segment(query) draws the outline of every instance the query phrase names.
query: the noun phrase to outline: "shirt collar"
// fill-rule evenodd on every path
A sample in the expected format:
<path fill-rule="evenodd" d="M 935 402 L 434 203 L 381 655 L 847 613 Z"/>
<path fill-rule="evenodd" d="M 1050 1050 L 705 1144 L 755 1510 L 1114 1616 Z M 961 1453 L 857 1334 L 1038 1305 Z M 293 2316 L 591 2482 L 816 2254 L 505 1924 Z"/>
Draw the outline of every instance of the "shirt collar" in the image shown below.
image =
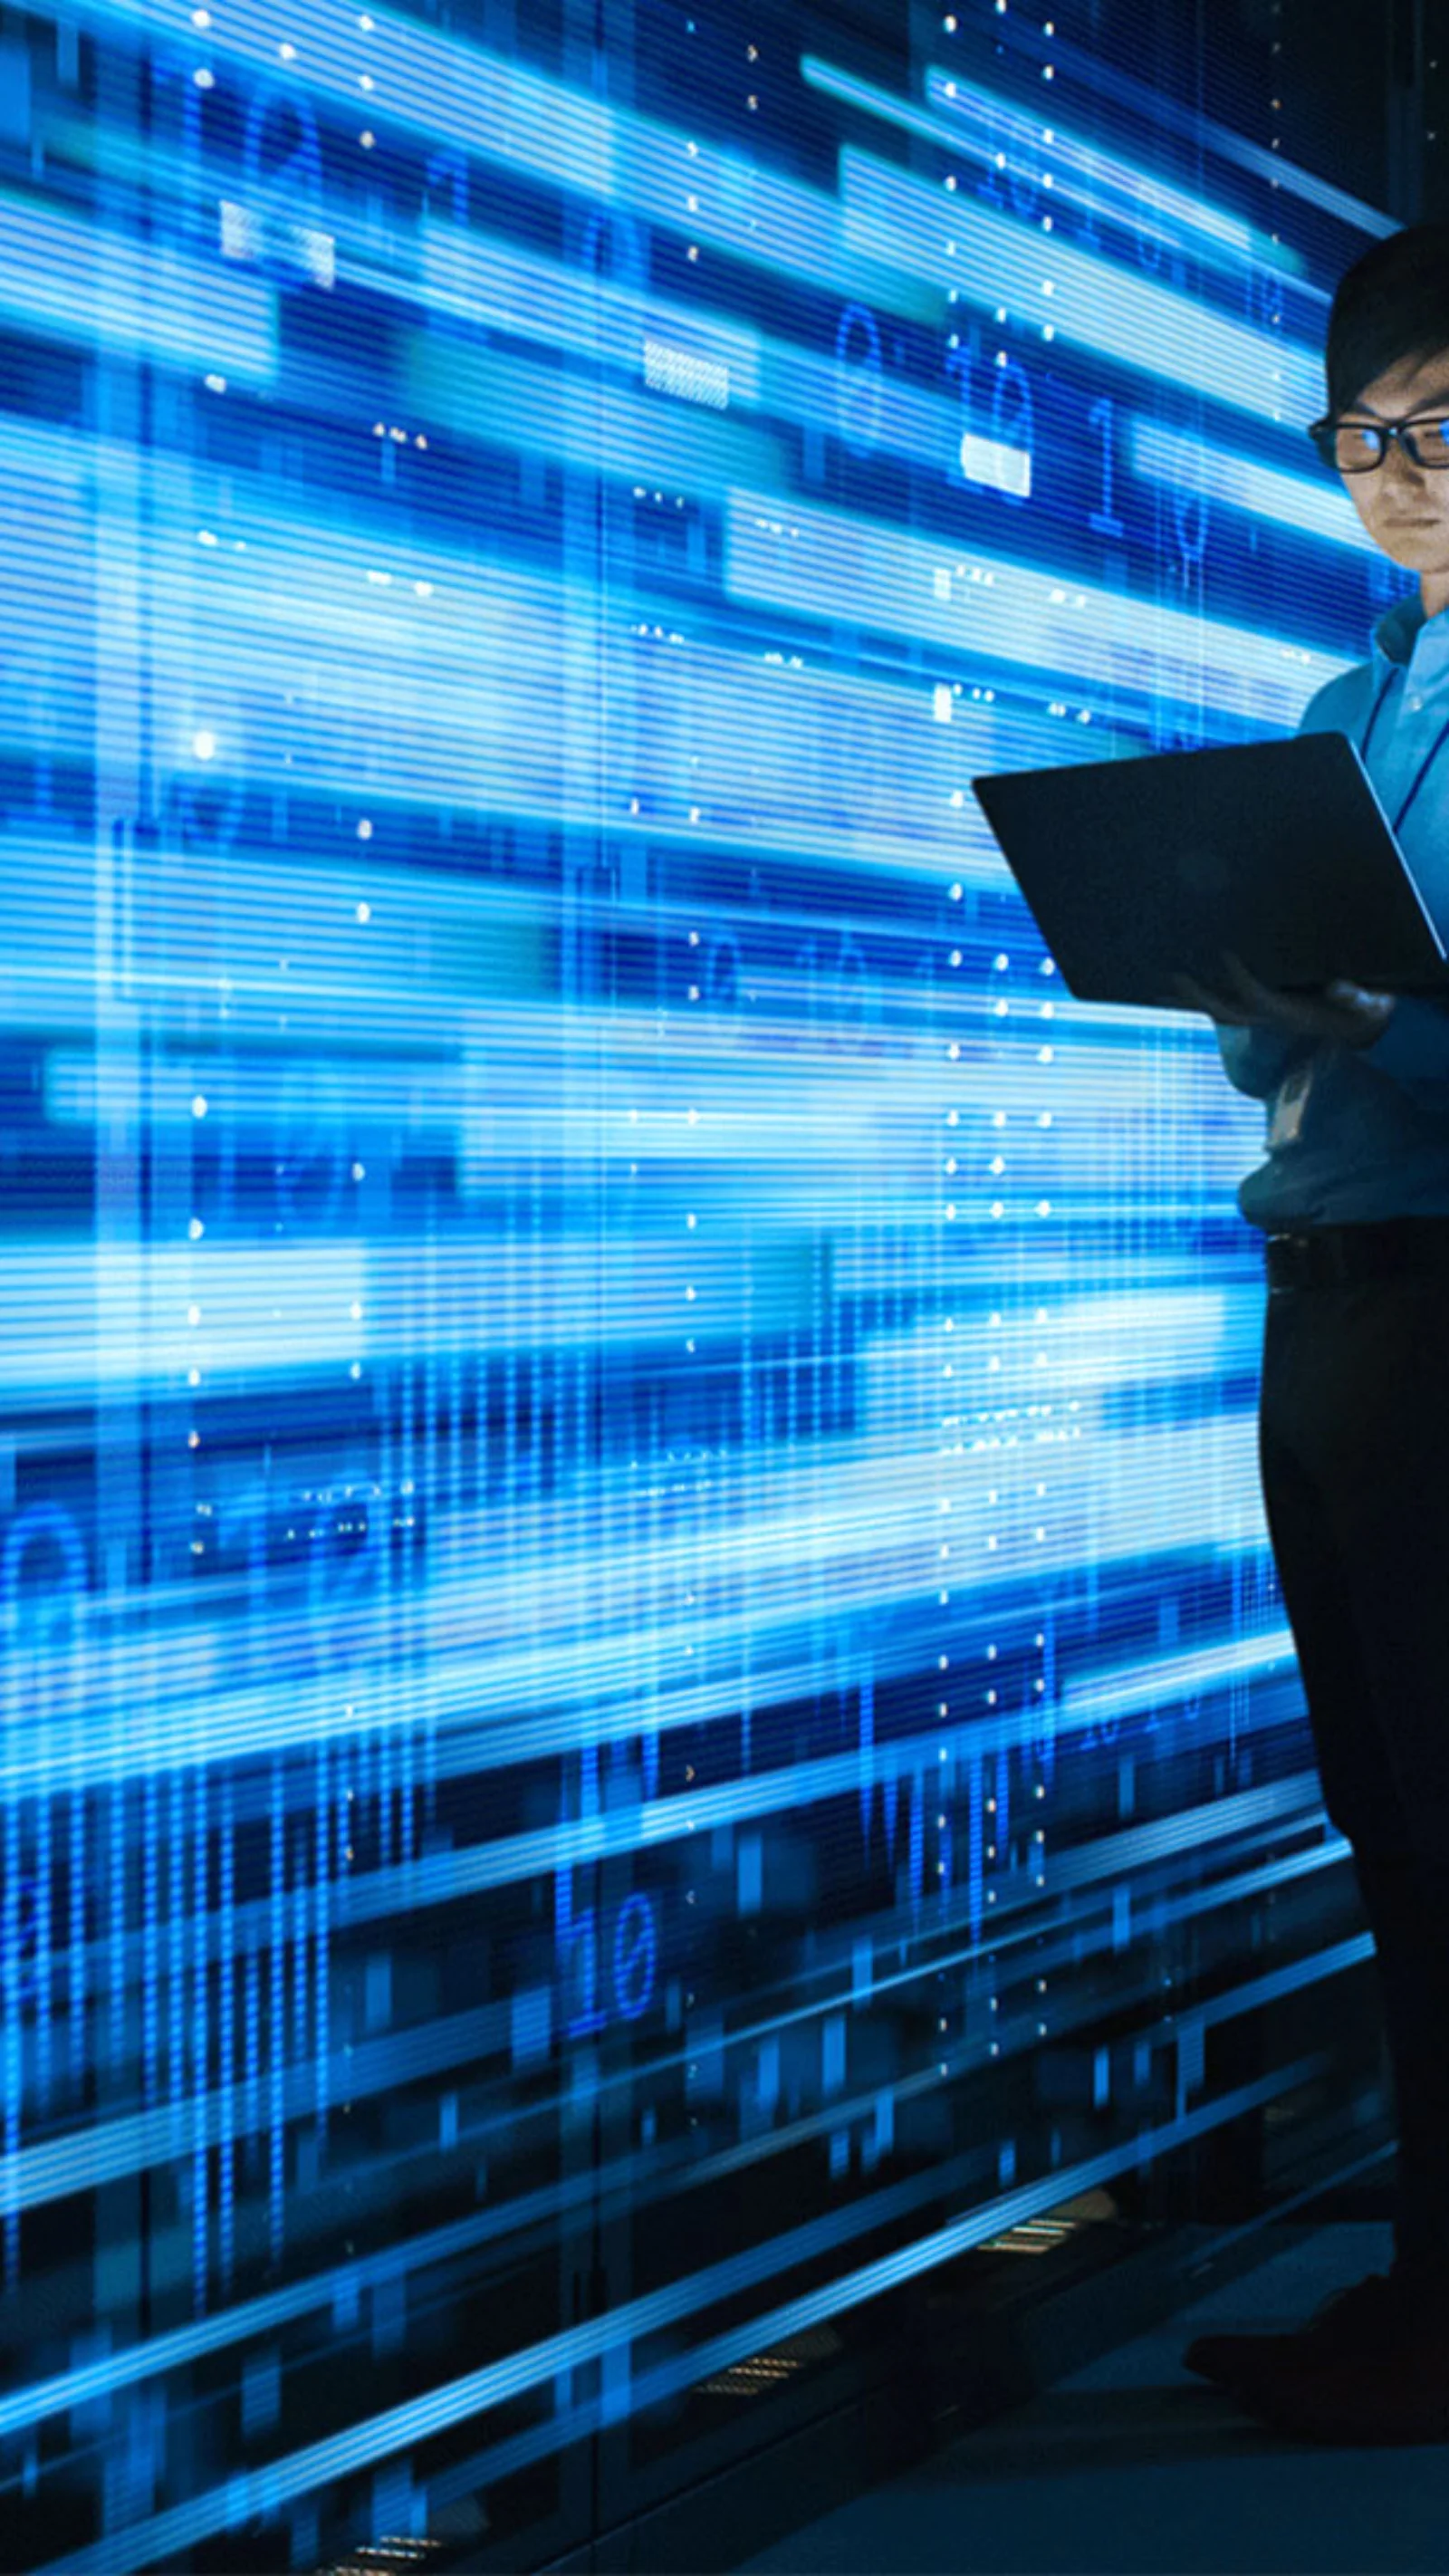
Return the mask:
<path fill-rule="evenodd" d="M 1426 620 L 1418 587 L 1395 603 L 1379 621 L 1374 631 L 1375 660 L 1382 665 L 1406 670 L 1412 666 L 1417 683 L 1438 682 L 1449 670 L 1449 610 Z"/>
<path fill-rule="evenodd" d="M 1378 621 L 1372 634 L 1376 657 L 1399 666 L 1406 666 L 1412 658 L 1419 635 L 1426 624 L 1421 596 L 1417 587 L 1395 602 Z"/>

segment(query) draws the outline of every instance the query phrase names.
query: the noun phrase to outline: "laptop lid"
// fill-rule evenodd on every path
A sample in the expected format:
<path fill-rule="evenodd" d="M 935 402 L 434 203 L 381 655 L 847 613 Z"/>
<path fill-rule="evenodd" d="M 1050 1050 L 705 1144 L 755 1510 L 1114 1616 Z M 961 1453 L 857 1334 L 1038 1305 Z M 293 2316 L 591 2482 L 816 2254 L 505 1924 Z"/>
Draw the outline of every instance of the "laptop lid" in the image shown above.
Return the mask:
<path fill-rule="evenodd" d="M 1172 980 L 1181 972 L 1212 985 L 1229 950 L 1266 984 L 1281 989 L 1320 989 L 1341 976 L 1378 990 L 1449 989 L 1446 949 L 1354 746 L 1342 733 L 1323 731 L 1272 741 L 980 777 L 971 782 L 979 803 L 1068 987 L 1081 1000 L 1183 1007 Z"/>

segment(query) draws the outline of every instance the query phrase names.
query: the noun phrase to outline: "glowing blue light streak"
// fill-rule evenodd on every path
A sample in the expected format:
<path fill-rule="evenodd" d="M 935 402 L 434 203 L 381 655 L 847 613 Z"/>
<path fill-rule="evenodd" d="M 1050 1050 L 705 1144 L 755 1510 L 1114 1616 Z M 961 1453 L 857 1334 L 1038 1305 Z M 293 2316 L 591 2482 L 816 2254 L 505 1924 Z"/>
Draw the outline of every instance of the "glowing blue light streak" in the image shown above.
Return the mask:
<path fill-rule="evenodd" d="M 885 89 L 808 56 L 800 64 L 807 85 L 991 171 L 998 171 L 1089 213 L 1132 223 L 1146 239 L 1183 248 L 1237 270 L 1250 262 L 1293 268 L 1292 257 L 1244 220 L 1112 155 L 1055 124 L 1045 124 L 1005 98 L 940 69 L 927 69 L 923 90 L 935 113 L 922 112 Z"/>
<path fill-rule="evenodd" d="M 239 0 L 199 32 L 182 0 L 78 0 L 83 23 L 167 37 L 201 68 L 226 64 L 346 114 L 353 129 L 391 126 L 638 215 L 735 257 L 853 295 L 885 290 L 898 313 L 932 310 L 908 273 L 878 272 L 843 238 L 836 199 L 678 128 L 608 103 L 568 84 L 382 9 L 359 14 L 349 0 L 311 0 L 304 37 L 286 0 Z M 467 192 L 461 159 L 438 170 L 438 184 Z"/>
<path fill-rule="evenodd" d="M 1341 487 L 1325 479 L 1291 474 L 1140 417 L 1128 425 L 1132 469 L 1143 478 L 1225 506 L 1249 516 L 1370 555 L 1378 551 Z"/>
<path fill-rule="evenodd" d="M 1103 696 L 1112 691 L 1207 706 L 1266 724 L 1294 725 L 1313 690 L 1350 665 L 1340 656 L 948 543 L 810 505 L 782 504 L 766 493 L 735 492 L 728 508 L 726 582 L 732 596 L 770 604 L 809 621 L 848 619 L 949 650 L 958 667 L 994 669 L 1007 662 L 1063 675 Z"/>
<path fill-rule="evenodd" d="M 849 146 L 842 153 L 842 199 L 846 234 L 862 251 L 931 280 L 956 300 L 982 308 L 1007 308 L 1018 322 L 1061 341 L 1272 422 L 1304 425 L 1322 408 L 1322 364 L 1305 345 L 1249 328 L 1119 262 L 1095 257 L 1055 235 L 944 191 Z"/>
<path fill-rule="evenodd" d="M 1063 196 L 1111 219 L 1130 221 L 1144 236 L 1191 248 L 1198 255 L 1241 264 L 1287 268 L 1293 263 L 1277 243 L 1249 223 L 1055 124 L 1026 113 L 1015 103 L 939 67 L 927 67 L 923 93 L 958 138 L 987 164 L 1035 182 L 1046 193 Z"/>
<path fill-rule="evenodd" d="M 275 292 L 262 281 L 230 277 L 165 245 L 136 242 L 113 230 L 100 237 L 88 221 L 16 196 L 0 196 L 0 310 L 28 331 L 136 354 L 195 370 L 220 369 L 258 387 L 272 383 L 277 363 Z"/>

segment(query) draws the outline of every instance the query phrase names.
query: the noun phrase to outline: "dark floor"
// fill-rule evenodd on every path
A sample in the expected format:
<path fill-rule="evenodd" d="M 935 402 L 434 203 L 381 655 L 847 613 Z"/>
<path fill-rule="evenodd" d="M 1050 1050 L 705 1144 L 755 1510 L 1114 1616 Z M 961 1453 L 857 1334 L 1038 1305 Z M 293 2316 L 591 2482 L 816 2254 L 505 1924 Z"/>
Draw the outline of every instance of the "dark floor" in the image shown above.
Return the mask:
<path fill-rule="evenodd" d="M 964 2576 L 1264 2576 L 1449 2576 L 1449 2447 L 1332 2451 L 1265 2432 L 1181 2366 L 1181 2350 L 1204 2327 L 1269 2327 L 1300 2322 L 1329 2293 L 1390 2261 L 1389 2228 L 1369 2221 L 1274 2229 L 1266 2261 L 1172 2320 L 1058 2383 L 1019 2410 L 972 2433 L 908 2474 L 809 2524 L 748 2562 L 738 2576 L 808 2570 L 811 2576 L 915 2576 L 953 2570 Z"/>

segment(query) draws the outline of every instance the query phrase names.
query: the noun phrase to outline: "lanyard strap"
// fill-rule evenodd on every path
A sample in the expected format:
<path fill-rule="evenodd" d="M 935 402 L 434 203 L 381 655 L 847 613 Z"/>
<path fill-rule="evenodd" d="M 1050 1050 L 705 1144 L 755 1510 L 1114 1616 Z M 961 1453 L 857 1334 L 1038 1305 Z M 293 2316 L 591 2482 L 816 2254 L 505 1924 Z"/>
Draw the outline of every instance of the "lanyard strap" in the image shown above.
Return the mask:
<path fill-rule="evenodd" d="M 1376 697 L 1360 748 L 1360 755 L 1366 766 L 1370 746 L 1382 709 L 1398 675 L 1397 666 L 1391 664 L 1386 677 Z"/>
<path fill-rule="evenodd" d="M 1397 837 L 1449 738 L 1449 720 L 1446 721 L 1420 766 L 1392 824 L 1392 830 Z M 1366 766 L 1370 746 L 1383 707 L 1399 673 L 1397 666 L 1392 666 L 1376 698 L 1360 748 L 1360 755 Z"/>

